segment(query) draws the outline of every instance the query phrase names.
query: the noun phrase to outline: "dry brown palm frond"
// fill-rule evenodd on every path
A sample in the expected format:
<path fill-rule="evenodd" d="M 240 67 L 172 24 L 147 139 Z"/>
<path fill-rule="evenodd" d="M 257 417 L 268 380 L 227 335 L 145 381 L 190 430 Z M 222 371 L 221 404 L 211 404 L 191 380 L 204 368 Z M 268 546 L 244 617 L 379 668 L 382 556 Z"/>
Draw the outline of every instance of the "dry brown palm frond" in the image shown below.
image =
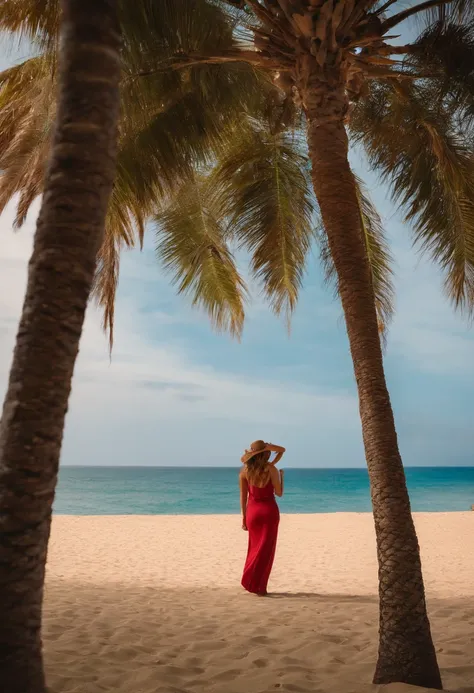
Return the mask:
<path fill-rule="evenodd" d="M 0 7 L 0 31 L 13 33 L 20 37 L 39 45 L 42 49 L 51 48 L 56 44 L 59 32 L 60 20 L 60 0 L 2 0 Z"/>
<path fill-rule="evenodd" d="M 41 193 L 45 167 L 47 161 L 55 114 L 55 98 L 54 57 L 49 54 L 28 60 L 0 74 L 0 213 L 13 195 L 19 194 L 19 203 L 17 207 L 16 225 L 21 226 L 35 197 Z"/>

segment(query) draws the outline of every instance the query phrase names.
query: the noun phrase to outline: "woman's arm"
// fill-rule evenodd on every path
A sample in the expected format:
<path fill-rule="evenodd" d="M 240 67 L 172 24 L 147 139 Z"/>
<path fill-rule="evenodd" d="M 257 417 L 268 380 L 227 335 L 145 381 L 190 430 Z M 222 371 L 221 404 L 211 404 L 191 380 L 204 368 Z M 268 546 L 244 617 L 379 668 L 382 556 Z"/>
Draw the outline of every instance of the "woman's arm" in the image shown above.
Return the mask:
<path fill-rule="evenodd" d="M 269 470 L 270 474 L 270 478 L 272 482 L 276 496 L 281 497 L 283 494 L 282 477 L 281 479 L 280 472 L 271 464 Z"/>
<path fill-rule="evenodd" d="M 248 482 L 244 472 L 241 472 L 239 476 L 240 496 L 242 516 L 242 529 L 247 530 L 246 521 L 246 514 L 248 494 Z"/>
<path fill-rule="evenodd" d="M 266 446 L 266 450 L 272 452 L 276 453 L 274 459 L 270 461 L 270 464 L 274 466 L 275 465 L 279 462 L 286 451 L 284 447 L 267 443 Z"/>

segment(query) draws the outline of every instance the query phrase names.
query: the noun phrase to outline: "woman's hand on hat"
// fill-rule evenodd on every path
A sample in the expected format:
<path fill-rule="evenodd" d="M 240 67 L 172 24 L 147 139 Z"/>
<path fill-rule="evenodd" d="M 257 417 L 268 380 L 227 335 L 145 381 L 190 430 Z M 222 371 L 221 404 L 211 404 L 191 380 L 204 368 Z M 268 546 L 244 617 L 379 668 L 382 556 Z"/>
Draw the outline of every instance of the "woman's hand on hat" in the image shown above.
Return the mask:
<path fill-rule="evenodd" d="M 286 450 L 284 447 L 270 443 L 265 443 L 265 450 L 272 452 L 279 453 L 283 454 Z"/>

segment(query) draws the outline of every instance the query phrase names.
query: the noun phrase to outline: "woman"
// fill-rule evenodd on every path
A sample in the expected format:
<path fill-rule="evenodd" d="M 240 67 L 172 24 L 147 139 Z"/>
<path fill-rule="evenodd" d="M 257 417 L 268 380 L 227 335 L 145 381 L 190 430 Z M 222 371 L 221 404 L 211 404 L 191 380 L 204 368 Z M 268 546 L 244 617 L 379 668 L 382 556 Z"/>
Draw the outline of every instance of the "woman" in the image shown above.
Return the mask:
<path fill-rule="evenodd" d="M 248 551 L 241 584 L 247 591 L 262 596 L 267 595 L 267 585 L 274 559 L 279 525 L 279 509 L 274 496 L 283 496 L 283 471 L 278 472 L 275 466 L 285 452 L 285 448 L 258 440 L 253 443 L 241 459 L 244 467 L 240 474 L 240 484 L 241 506 L 243 519 L 242 528 L 249 532 Z M 270 461 L 272 452 L 276 453 L 274 459 Z"/>

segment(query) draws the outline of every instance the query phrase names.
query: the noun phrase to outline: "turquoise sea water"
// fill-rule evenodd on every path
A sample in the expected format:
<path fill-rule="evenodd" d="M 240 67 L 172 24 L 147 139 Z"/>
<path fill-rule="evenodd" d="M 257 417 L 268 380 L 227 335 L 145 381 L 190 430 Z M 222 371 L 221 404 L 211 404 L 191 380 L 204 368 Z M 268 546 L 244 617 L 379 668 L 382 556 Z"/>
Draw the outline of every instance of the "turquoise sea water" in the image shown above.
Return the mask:
<path fill-rule="evenodd" d="M 230 514 L 239 512 L 238 469 L 228 468 L 102 467 L 65 467 L 61 468 L 54 510 L 56 514 L 93 515 L 126 514 Z M 285 495 L 279 502 L 282 513 L 361 512 L 370 511 L 369 485 L 366 469 L 286 469 L 285 474 Z M 407 468 L 406 473 L 413 511 L 468 511 L 474 503 L 474 467 L 454 468 Z"/>

